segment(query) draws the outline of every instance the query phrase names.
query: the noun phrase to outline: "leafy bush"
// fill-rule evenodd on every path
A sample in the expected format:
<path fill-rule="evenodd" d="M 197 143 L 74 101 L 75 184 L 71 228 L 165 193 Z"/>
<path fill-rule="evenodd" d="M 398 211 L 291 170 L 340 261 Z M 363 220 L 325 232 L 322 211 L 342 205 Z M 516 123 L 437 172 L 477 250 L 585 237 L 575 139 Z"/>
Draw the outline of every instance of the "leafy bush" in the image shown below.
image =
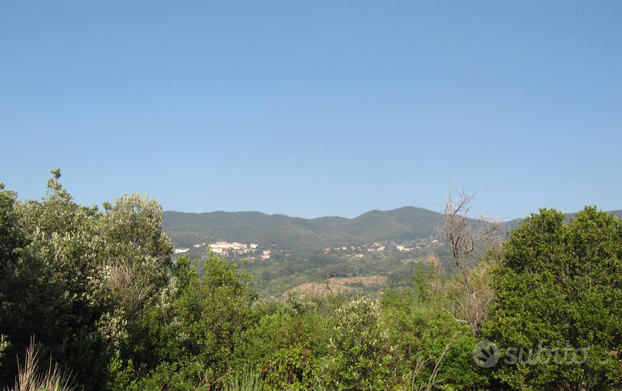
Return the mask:
<path fill-rule="evenodd" d="M 494 286 L 497 297 L 491 312 L 491 319 L 485 326 L 485 337 L 500 345 L 502 355 L 511 347 L 535 348 L 539 346 L 560 351 L 563 357 L 567 344 L 573 354 L 575 349 L 587 348 L 587 360 L 582 365 L 551 362 L 540 365 L 506 365 L 502 362 L 496 366 L 494 375 L 506 387 L 517 389 L 569 388 L 580 389 L 620 389 L 622 385 L 622 305 L 622 220 L 591 207 L 587 207 L 566 225 L 565 215 L 554 210 L 543 209 L 525 220 L 514 229 L 504 247 L 504 261 L 494 272 Z"/>

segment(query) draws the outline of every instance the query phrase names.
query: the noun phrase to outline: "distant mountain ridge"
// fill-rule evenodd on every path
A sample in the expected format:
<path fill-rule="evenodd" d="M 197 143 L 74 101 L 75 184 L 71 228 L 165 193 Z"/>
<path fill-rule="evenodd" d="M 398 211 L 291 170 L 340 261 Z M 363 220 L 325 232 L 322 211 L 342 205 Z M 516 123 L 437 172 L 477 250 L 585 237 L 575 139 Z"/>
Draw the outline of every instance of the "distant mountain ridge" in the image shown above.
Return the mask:
<path fill-rule="evenodd" d="M 354 218 L 348 218 L 333 216 L 308 219 L 277 214 L 271 215 L 259 212 L 226 212 L 222 211 L 201 213 L 190 213 L 170 211 L 164 211 L 163 228 L 177 247 L 189 247 L 199 243 L 211 243 L 222 240 L 231 242 L 256 243 L 265 248 L 273 245 L 294 251 L 319 249 L 324 247 L 347 246 L 356 246 L 384 241 L 405 241 L 421 239 L 436 235 L 436 229 L 442 222 L 444 214 L 417 207 L 404 207 L 387 211 L 372 210 Z M 515 219 L 504 223 L 511 229 L 515 227 L 520 219 Z M 608 212 L 622 218 L 622 210 Z M 576 214 L 567 213 L 568 220 Z"/>
<path fill-rule="evenodd" d="M 414 207 L 404 207 L 388 211 L 372 210 L 352 219 L 341 217 L 323 217 L 312 219 L 306 219 L 278 214 L 270 215 L 259 212 L 225 212 L 189 213 L 169 211 L 164 212 L 163 228 L 178 247 L 188 247 L 198 243 L 211 242 L 222 240 L 249 243 L 257 243 L 264 247 L 275 244 L 279 247 L 295 250 L 307 250 L 335 246 L 349 246 L 391 240 L 414 240 L 432 236 L 443 217 L 441 213 Z"/>

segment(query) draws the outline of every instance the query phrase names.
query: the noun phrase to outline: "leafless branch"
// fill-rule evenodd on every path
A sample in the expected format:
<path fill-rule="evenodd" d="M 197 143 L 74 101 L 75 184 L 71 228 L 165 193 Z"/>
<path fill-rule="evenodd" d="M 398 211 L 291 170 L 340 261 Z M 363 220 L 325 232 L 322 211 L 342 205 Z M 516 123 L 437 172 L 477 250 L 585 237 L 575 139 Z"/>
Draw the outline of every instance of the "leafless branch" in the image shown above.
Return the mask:
<path fill-rule="evenodd" d="M 487 216 L 482 215 L 478 221 L 469 218 L 471 203 L 476 193 L 469 195 L 461 188 L 455 189 L 450 186 L 443 208 L 445 218 L 439 232 L 444 241 L 451 247 L 454 264 L 456 269 L 455 273 L 456 279 L 462 286 L 464 302 L 457 300 L 467 321 L 472 328 L 474 336 L 480 337 L 481 333 L 480 329 L 486 314 L 486 310 L 494 295 L 485 276 L 486 269 L 482 275 L 474 276 L 468 262 L 470 256 L 475 249 L 477 241 L 486 243 L 492 251 L 495 261 L 499 261 L 501 256 L 501 249 L 503 225 L 496 219 L 491 219 Z M 459 320 L 453 315 L 454 319 Z"/>

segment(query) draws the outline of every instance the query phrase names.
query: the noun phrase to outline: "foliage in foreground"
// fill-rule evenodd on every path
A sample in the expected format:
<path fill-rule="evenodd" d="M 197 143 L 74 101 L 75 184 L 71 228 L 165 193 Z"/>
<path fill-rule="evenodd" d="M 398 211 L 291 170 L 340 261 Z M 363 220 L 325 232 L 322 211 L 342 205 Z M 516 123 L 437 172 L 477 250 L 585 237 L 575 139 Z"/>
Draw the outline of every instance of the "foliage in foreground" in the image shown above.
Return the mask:
<path fill-rule="evenodd" d="M 491 318 L 485 327 L 485 336 L 499 345 L 502 354 L 506 354 L 511 346 L 538 351 L 541 347 L 550 349 L 551 358 L 548 364 L 499 365 L 493 376 L 512 389 L 620 389 L 622 385 L 622 220 L 592 207 L 587 207 L 567 224 L 563 213 L 544 209 L 523 221 L 512 233 L 504 248 L 504 262 L 494 272 L 494 289 L 497 296 L 491 311 Z M 584 349 L 577 352 L 576 362 L 581 362 L 585 353 L 585 362 L 579 365 L 573 362 L 576 349 Z M 525 352 L 523 360 L 527 361 L 529 355 Z"/>
<path fill-rule="evenodd" d="M 545 210 L 527 220 L 511 234 L 500 258 L 483 260 L 468 274 L 475 295 L 492 282 L 496 301 L 482 319 L 484 337 L 495 341 L 505 354 L 509 346 L 532 346 L 535 340 L 547 344 L 568 341 L 570 347 L 589 346 L 589 357 L 583 365 L 509 365 L 501 363 L 490 370 L 478 367 L 471 357 L 477 334 L 457 303 L 464 302 L 463 279 L 440 274 L 434 264 L 417 266 L 413 289 L 386 290 L 380 301 L 337 294 L 301 297 L 293 295 L 283 303 L 259 302 L 249 275 L 226 259 L 210 256 L 200 267 L 186 257 L 170 262 L 171 243 L 162 230 L 162 210 L 158 203 L 141 195 L 125 195 L 100 209 L 79 206 L 59 183 L 60 172 L 54 171 L 43 200 L 18 202 L 16 193 L 0 187 L 0 383 L 7 386 L 26 384 L 25 372 L 42 376 L 34 364 L 17 369 L 15 357 L 26 357 L 36 364 L 34 353 L 27 353 L 32 336 L 36 336 L 41 368 L 52 368 L 52 357 L 59 369 L 47 372 L 51 388 L 68 389 L 60 373 L 71 373 L 76 388 L 90 390 L 431 390 L 474 390 L 498 387 L 505 389 L 619 389 L 621 378 L 622 230 L 620 220 L 589 207 L 566 226 L 562 214 Z"/>
<path fill-rule="evenodd" d="M 4 389 L 7 391 L 73 391 L 75 388 L 71 383 L 71 377 L 60 370 L 57 364 L 50 365 L 47 371 L 42 372 L 39 363 L 38 352 L 33 338 L 26 352 L 23 365 L 18 365 L 18 374 L 16 378 L 14 387 Z"/>

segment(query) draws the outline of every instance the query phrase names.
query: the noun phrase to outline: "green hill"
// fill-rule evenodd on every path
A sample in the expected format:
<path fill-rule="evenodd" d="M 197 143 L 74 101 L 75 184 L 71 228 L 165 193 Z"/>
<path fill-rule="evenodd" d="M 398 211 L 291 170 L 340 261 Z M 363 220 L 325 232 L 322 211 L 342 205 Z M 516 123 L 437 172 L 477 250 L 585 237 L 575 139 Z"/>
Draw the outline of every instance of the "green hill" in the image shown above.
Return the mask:
<path fill-rule="evenodd" d="M 389 287 L 398 288 L 410 286 L 415 267 L 414 261 L 425 257 L 428 252 L 433 251 L 443 263 L 447 271 L 452 270 L 451 250 L 441 241 L 431 240 L 436 235 L 436 229 L 443 222 L 444 214 L 414 207 L 405 207 L 388 211 L 372 210 L 352 219 L 334 216 L 309 219 L 292 217 L 280 214 L 270 215 L 258 212 L 224 212 L 198 213 L 164 212 L 163 228 L 170 237 L 176 247 L 190 247 L 190 258 L 202 259 L 206 254 L 206 247 L 192 248 L 194 244 L 222 241 L 259 244 L 259 251 L 271 249 L 271 259 L 262 259 L 259 253 L 248 254 L 249 262 L 244 264 L 240 257 L 233 256 L 232 260 L 253 275 L 255 285 L 261 297 L 283 298 L 286 291 L 291 289 L 309 290 L 313 284 L 321 287 L 329 276 L 336 282 L 340 281 L 345 288 L 377 293 Z M 402 253 L 394 246 L 389 245 L 386 251 L 375 251 L 374 242 L 407 243 L 414 250 Z M 355 279 L 363 277 L 385 282 L 364 287 Z M 484 255 L 487 246 L 478 245 L 471 262 Z M 516 227 L 518 219 L 504 223 L 510 228 Z M 611 213 L 622 216 L 622 210 Z M 476 227 L 480 222 L 472 221 Z M 570 219 L 575 214 L 567 214 Z M 331 251 L 322 251 L 328 247 Z"/>
<path fill-rule="evenodd" d="M 256 243 L 265 248 L 273 245 L 293 251 L 305 251 L 337 246 L 356 246 L 384 241 L 405 241 L 426 238 L 436 235 L 436 228 L 442 222 L 443 214 L 425 209 L 413 207 L 404 207 L 387 211 L 372 210 L 352 219 L 334 216 L 306 219 L 278 214 L 270 215 L 259 212 L 228 212 L 188 213 L 169 211 L 164 212 L 163 228 L 177 247 L 189 247 L 198 243 L 211 243 L 222 240 L 231 242 Z M 520 219 L 516 219 L 504 223 L 510 228 L 514 228 Z M 622 210 L 609 212 L 622 218 Z M 573 217 L 575 213 L 568 213 L 568 219 Z"/>
<path fill-rule="evenodd" d="M 359 245 L 379 241 L 396 240 L 414 240 L 434 235 L 435 229 L 443 217 L 441 213 L 413 207 L 404 207 L 389 211 L 373 210 L 352 219 L 340 217 L 324 217 L 313 219 L 296 218 L 278 214 L 270 215 L 258 212 L 231 212 L 187 213 L 168 211 L 164 213 L 163 227 L 177 247 L 188 247 L 198 243 L 209 243 L 221 240 L 248 243 L 257 243 L 264 247 L 275 244 L 280 247 L 292 250 L 308 250 L 326 247 Z"/>

